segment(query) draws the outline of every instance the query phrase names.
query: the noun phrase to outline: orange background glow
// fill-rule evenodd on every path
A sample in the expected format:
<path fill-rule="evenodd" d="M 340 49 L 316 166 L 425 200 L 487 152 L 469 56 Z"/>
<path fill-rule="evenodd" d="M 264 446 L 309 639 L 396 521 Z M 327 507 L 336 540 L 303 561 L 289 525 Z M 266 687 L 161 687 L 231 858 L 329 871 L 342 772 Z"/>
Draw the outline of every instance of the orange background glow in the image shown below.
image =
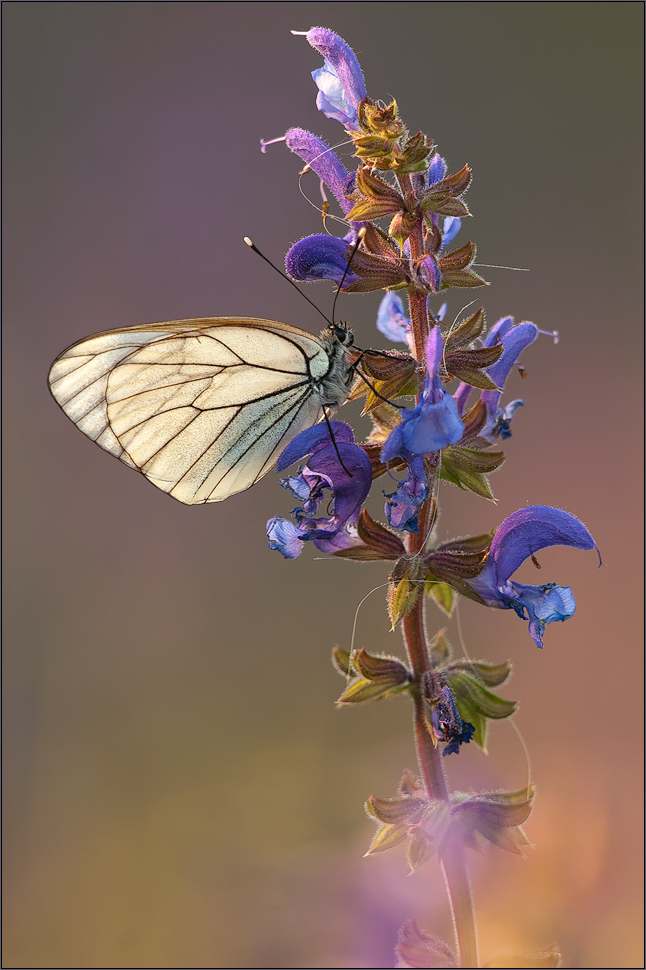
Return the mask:
<path fill-rule="evenodd" d="M 322 322 L 285 283 L 243 245 L 246 234 L 275 262 L 304 234 L 322 231 L 319 215 L 298 191 L 299 160 L 278 144 L 262 156 L 258 142 L 298 125 L 341 143 L 344 130 L 318 113 L 310 73 L 322 63 L 304 39 L 288 33 L 320 23 L 339 32 L 357 51 L 371 98 L 396 98 L 408 128 L 428 132 L 454 172 L 468 161 L 475 175 L 467 200 L 474 215 L 457 239 L 478 243 L 478 262 L 531 269 L 529 273 L 482 269 L 492 287 L 448 293 L 450 315 L 474 298 L 484 304 L 490 324 L 507 312 L 562 334 L 558 347 L 544 337 L 524 354 L 525 380 L 512 373 L 507 398 L 523 396 L 503 469 L 492 478 L 498 505 L 443 485 L 439 538 L 486 532 L 524 504 L 557 505 L 582 519 L 598 541 L 605 565 L 591 552 L 552 547 L 521 568 L 518 580 L 572 585 L 578 610 L 568 623 L 551 625 L 539 652 L 516 615 L 463 602 L 459 616 L 470 656 L 513 661 L 515 674 L 500 694 L 521 702 L 516 721 L 526 741 L 539 794 L 526 830 L 534 846 L 523 860 L 493 848 L 470 856 L 483 959 L 504 948 L 540 949 L 559 942 L 567 967 L 641 967 L 641 658 L 641 152 L 641 3 L 281 3 L 5 3 L 5 625 L 6 967 L 389 967 L 397 930 L 407 916 L 445 939 L 452 933 L 443 882 L 434 860 L 410 878 L 402 850 L 363 859 L 374 828 L 361 809 L 368 794 L 392 795 L 404 766 L 414 768 L 410 707 L 403 698 L 338 712 L 333 703 L 344 686 L 328 660 L 335 641 L 348 647 L 357 604 L 387 576 L 387 566 L 318 559 L 312 549 L 291 563 L 266 548 L 265 521 L 292 507 L 274 473 L 225 505 L 184 508 L 83 438 L 55 405 L 46 388 L 47 367 L 63 347 L 98 330 L 182 317 L 240 314 L 280 320 L 317 332 Z M 510 725 L 494 723 L 488 757 L 471 745 L 445 765 L 454 789 L 520 788 L 528 777 L 524 752 Z M 389 632 L 382 589 L 358 613 L 357 646 L 401 654 L 400 634 Z M 358 346 L 386 346 L 374 323 L 379 294 L 341 297 L 338 314 L 353 325 Z M 307 291 L 329 313 L 333 288 L 323 283 Z M 344 411 L 364 433 L 369 426 L 352 404 Z M 316 203 L 319 185 L 311 174 L 302 187 Z M 446 624 L 430 603 L 431 631 Z M 455 619 L 447 635 L 460 648 Z"/>

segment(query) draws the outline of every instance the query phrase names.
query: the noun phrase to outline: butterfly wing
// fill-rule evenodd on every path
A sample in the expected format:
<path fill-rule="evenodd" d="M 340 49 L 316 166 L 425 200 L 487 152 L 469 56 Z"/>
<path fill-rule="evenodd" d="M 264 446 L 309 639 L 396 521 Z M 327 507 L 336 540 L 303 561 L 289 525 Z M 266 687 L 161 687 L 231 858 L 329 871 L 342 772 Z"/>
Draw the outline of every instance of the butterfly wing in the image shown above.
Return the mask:
<path fill-rule="evenodd" d="M 90 336 L 64 351 L 52 365 L 48 381 L 55 400 L 80 430 L 104 449 L 141 473 L 158 487 L 186 505 L 220 501 L 251 486 L 272 467 L 281 451 L 300 431 L 322 419 L 322 399 L 315 382 L 330 371 L 330 357 L 317 337 L 285 324 L 253 318 L 224 318 L 175 321 L 110 331 Z"/>

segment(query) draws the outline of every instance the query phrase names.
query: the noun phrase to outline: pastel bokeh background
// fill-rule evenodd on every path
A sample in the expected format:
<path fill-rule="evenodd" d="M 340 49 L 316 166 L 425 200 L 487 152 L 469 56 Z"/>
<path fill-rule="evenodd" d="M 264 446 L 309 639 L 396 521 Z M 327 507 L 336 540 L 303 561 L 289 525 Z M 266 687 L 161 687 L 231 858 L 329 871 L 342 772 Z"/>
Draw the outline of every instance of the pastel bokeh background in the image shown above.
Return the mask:
<path fill-rule="evenodd" d="M 403 766 L 414 767 L 409 708 L 404 700 L 336 712 L 333 703 L 343 685 L 328 661 L 333 643 L 348 644 L 357 604 L 387 576 L 384 566 L 317 560 L 310 550 L 293 563 L 266 549 L 264 521 L 291 507 L 274 474 L 225 505 L 184 508 L 88 442 L 54 405 L 45 386 L 49 363 L 66 345 L 95 331 L 151 321 L 206 315 L 258 315 L 318 331 L 318 316 L 241 243 L 246 233 L 277 262 L 296 238 L 320 229 L 317 213 L 297 191 L 298 161 L 279 144 L 262 156 L 257 143 L 297 124 L 339 142 L 343 129 L 317 113 L 310 74 L 321 58 L 289 30 L 324 24 L 341 33 L 358 53 L 372 98 L 396 97 L 408 126 L 432 135 L 453 172 L 468 161 L 476 176 L 468 200 L 475 217 L 459 239 L 474 238 L 481 262 L 531 268 L 531 273 L 484 270 L 493 285 L 485 291 L 449 291 L 451 313 L 476 296 L 493 322 L 506 312 L 562 333 L 559 346 L 542 337 L 523 357 L 528 379 L 511 376 L 509 396 L 523 396 L 505 466 L 493 479 L 498 506 L 447 486 L 442 493 L 441 537 L 483 532 L 526 503 L 552 504 L 577 514 L 595 534 L 606 565 L 599 571 L 595 554 L 557 547 L 540 554 L 540 580 L 531 564 L 517 576 L 524 582 L 554 581 L 573 586 L 579 608 L 571 621 L 549 627 L 541 653 L 513 613 L 461 605 L 463 636 L 470 655 L 514 660 L 514 676 L 503 696 L 516 698 L 539 792 L 527 832 L 535 846 L 524 861 L 495 849 L 471 859 L 484 959 L 503 947 L 541 948 L 559 941 L 567 967 L 641 967 L 641 453 L 641 4 L 616 2 L 74 3 L 5 2 L 5 459 L 6 967 L 389 967 L 398 926 L 407 915 L 444 938 L 452 933 L 441 876 L 433 860 L 411 878 L 401 851 L 363 860 L 373 829 L 361 810 L 365 796 L 392 794 Z M 493 724 L 489 757 L 470 747 L 447 761 L 451 784 L 462 789 L 521 787 L 528 774 L 522 747 L 509 724 Z M 398 653 L 379 589 L 359 612 L 357 645 Z M 385 346 L 374 325 L 378 294 L 339 301 L 360 346 Z M 332 292 L 326 284 L 308 291 L 329 312 Z M 445 625 L 429 605 L 430 624 Z"/>

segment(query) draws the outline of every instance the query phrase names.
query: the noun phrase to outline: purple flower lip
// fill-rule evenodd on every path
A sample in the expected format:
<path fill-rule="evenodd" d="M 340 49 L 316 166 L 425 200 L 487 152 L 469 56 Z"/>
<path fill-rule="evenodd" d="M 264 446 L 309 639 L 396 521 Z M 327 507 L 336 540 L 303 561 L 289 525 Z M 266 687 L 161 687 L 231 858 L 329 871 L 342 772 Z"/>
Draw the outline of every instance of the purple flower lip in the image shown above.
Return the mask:
<path fill-rule="evenodd" d="M 515 325 L 512 316 L 500 318 L 491 329 L 483 342 L 483 346 L 491 347 L 502 342 L 504 349 L 497 362 L 487 369 L 487 374 L 497 386 L 498 390 L 482 390 L 480 396 L 487 409 L 486 422 L 480 433 L 481 437 L 494 441 L 498 436 L 505 438 L 511 437 L 510 425 L 515 409 L 525 403 L 518 399 L 501 409 L 499 405 L 504 385 L 512 369 L 519 359 L 522 352 L 535 341 L 540 331 L 533 323 L 525 322 Z M 467 400 L 472 389 L 470 385 L 464 382 L 459 385 L 454 395 L 460 414 L 464 413 Z"/>
<path fill-rule="evenodd" d="M 331 190 L 345 215 L 354 205 L 346 196 L 355 189 L 356 182 L 356 176 L 347 170 L 332 148 L 319 138 L 306 130 L 299 128 L 293 128 L 288 130 L 285 136 L 287 147 L 305 161 L 308 165 Z"/>
<path fill-rule="evenodd" d="M 278 460 L 277 469 L 281 471 L 309 455 L 308 463 L 301 467 L 298 475 L 280 481 L 303 504 L 292 511 L 297 524 L 278 516 L 273 517 L 266 525 L 270 548 L 281 552 L 285 558 L 297 558 L 305 541 L 312 540 L 320 551 L 333 552 L 361 544 L 357 530 L 357 524 L 361 509 L 372 483 L 372 467 L 366 452 L 354 443 L 354 436 L 350 425 L 333 420 L 330 424 L 334 438 L 333 442 L 327 424 L 318 424 L 300 433 L 285 449 Z M 332 494 L 327 517 L 314 517 L 328 488 Z"/>
<path fill-rule="evenodd" d="M 540 586 L 530 586 L 514 582 L 510 578 L 523 562 L 535 553 L 552 545 L 565 545 L 585 550 L 598 549 L 592 536 L 583 524 L 574 516 L 562 510 L 547 506 L 529 506 L 511 514 L 505 519 L 494 536 L 486 565 L 478 576 L 469 580 L 471 587 L 492 607 L 514 610 L 522 618 L 529 620 L 529 632 L 537 646 L 542 647 L 545 627 L 548 623 L 569 618 L 574 614 L 576 606 L 571 589 L 551 583 Z"/>
<path fill-rule="evenodd" d="M 288 274 L 294 279 L 302 281 L 315 281 L 321 279 L 332 279 L 338 286 L 344 278 L 344 289 L 361 279 L 351 268 L 347 270 L 349 247 L 347 241 L 325 234 L 316 234 L 304 238 L 292 246 L 287 254 L 285 263 Z"/>

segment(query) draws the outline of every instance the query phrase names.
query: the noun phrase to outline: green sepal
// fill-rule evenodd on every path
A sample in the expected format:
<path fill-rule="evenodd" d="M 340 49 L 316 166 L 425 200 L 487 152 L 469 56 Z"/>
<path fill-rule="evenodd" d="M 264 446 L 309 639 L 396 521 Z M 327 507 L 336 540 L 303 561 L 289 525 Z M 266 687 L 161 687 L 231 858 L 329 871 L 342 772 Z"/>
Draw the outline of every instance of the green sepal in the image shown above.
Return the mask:
<path fill-rule="evenodd" d="M 470 216 L 470 211 L 464 202 L 445 193 L 438 192 L 427 198 L 423 205 L 425 213 L 433 213 L 437 215 L 450 216 L 458 217 L 462 218 Z"/>
<path fill-rule="evenodd" d="M 451 947 L 442 940 L 425 931 L 420 930 L 415 920 L 409 917 L 399 930 L 396 951 L 400 966 L 404 965 L 413 968 L 457 968 L 458 963 Z"/>
<path fill-rule="evenodd" d="M 429 649 L 431 660 L 434 666 L 441 667 L 451 659 L 452 653 L 452 649 L 448 640 L 445 636 L 445 629 L 441 629 L 430 642 Z"/>
<path fill-rule="evenodd" d="M 440 290 L 444 290 L 453 287 L 477 287 L 485 285 L 490 285 L 490 283 L 469 268 L 464 270 L 448 271 L 442 274 L 442 280 Z"/>
<path fill-rule="evenodd" d="M 448 584 L 434 580 L 427 580 L 425 586 L 425 590 L 428 596 L 430 596 L 443 613 L 450 619 L 454 611 L 458 598 L 458 593 L 453 587 Z"/>
<path fill-rule="evenodd" d="M 392 215 L 400 210 L 400 206 L 395 200 L 387 199 L 364 199 L 356 204 L 347 214 L 346 218 L 352 221 L 372 220 L 381 218 L 388 215 Z"/>
<path fill-rule="evenodd" d="M 408 832 L 408 826 L 405 824 L 382 825 L 382 827 L 377 831 L 365 855 L 367 856 L 379 852 L 384 851 L 397 845 L 406 839 Z"/>
<path fill-rule="evenodd" d="M 336 670 L 345 677 L 355 677 L 356 673 L 352 668 L 350 661 L 350 656 L 349 652 L 344 650 L 339 645 L 335 645 L 332 651 L 332 663 Z"/>
<path fill-rule="evenodd" d="M 383 824 L 397 824 L 405 822 L 410 825 L 419 822 L 428 806 L 428 799 L 424 796 L 415 797 L 404 795 L 387 799 L 382 799 L 372 794 L 365 804 L 365 808 L 368 814 Z"/>
<path fill-rule="evenodd" d="M 530 785 L 514 792 L 488 792 L 477 795 L 466 795 L 462 793 L 454 792 L 451 797 L 454 804 L 451 811 L 453 823 L 465 844 L 476 849 L 481 838 L 517 855 L 522 855 L 521 848 L 530 844 L 520 826 L 530 815 L 532 808 L 532 801 L 535 794 L 535 785 Z"/>
<path fill-rule="evenodd" d="M 409 841 L 407 853 L 408 862 L 412 873 L 427 861 L 435 853 L 435 847 L 432 840 L 428 838 L 423 829 L 419 824 L 414 826 L 409 826 Z"/>
<path fill-rule="evenodd" d="M 472 708 L 487 718 L 496 719 L 503 719 L 514 713 L 517 708 L 517 702 L 504 699 L 495 694 L 471 674 L 464 671 L 446 670 L 444 672 L 457 702 L 460 698 L 467 702 Z"/>
<path fill-rule="evenodd" d="M 438 471 L 438 477 L 455 485 L 464 490 L 469 490 L 490 501 L 497 502 L 487 477 L 487 473 L 497 469 L 503 464 L 505 457 L 503 452 L 484 453 L 475 449 L 453 445 L 444 449 L 442 455 L 442 461 Z"/>
<path fill-rule="evenodd" d="M 480 680 L 489 687 L 493 687 L 498 686 L 506 680 L 511 672 L 512 666 L 511 661 L 505 661 L 499 664 L 489 664 L 482 661 L 475 661 L 463 659 L 459 659 L 451 663 L 449 668 L 444 671 L 447 674 L 454 670 L 465 670 L 473 674 Z"/>
<path fill-rule="evenodd" d="M 449 376 L 454 377 L 474 387 L 486 390 L 499 390 L 494 381 L 485 373 L 484 369 L 492 366 L 500 358 L 505 346 L 501 343 L 490 348 L 486 347 L 474 349 L 460 348 L 444 355 L 444 365 Z"/>
<path fill-rule="evenodd" d="M 375 681 L 362 678 L 358 678 L 350 684 L 338 699 L 336 703 L 340 705 L 369 701 L 378 700 L 390 694 L 399 693 L 408 690 L 408 683 L 392 686 L 394 685 L 385 682 Z"/>
<path fill-rule="evenodd" d="M 548 950 L 531 952 L 527 951 L 502 951 L 483 964 L 482 968 L 559 968 L 562 964 L 560 951 L 557 944 L 553 944 Z"/>
<path fill-rule="evenodd" d="M 397 624 L 407 615 L 412 611 L 417 601 L 419 594 L 419 584 L 412 582 L 406 577 L 397 583 L 391 583 L 389 589 L 388 608 L 391 621 L 391 630 L 394 630 Z"/>
<path fill-rule="evenodd" d="M 451 331 L 447 337 L 445 344 L 445 354 L 451 353 L 469 344 L 481 336 L 485 323 L 485 316 L 483 308 L 481 306 L 477 311 L 460 324 L 455 330 Z"/>
<path fill-rule="evenodd" d="M 428 569 L 423 559 L 419 556 L 404 556 L 397 561 L 389 577 L 388 608 L 392 630 L 412 610 L 416 603 L 420 592 L 429 573 Z"/>
<path fill-rule="evenodd" d="M 410 673 L 403 663 L 396 657 L 381 655 L 371 655 L 362 647 L 355 655 L 353 662 L 355 668 L 362 677 L 371 681 L 383 683 L 388 682 L 392 687 L 408 682 L 412 679 Z"/>

